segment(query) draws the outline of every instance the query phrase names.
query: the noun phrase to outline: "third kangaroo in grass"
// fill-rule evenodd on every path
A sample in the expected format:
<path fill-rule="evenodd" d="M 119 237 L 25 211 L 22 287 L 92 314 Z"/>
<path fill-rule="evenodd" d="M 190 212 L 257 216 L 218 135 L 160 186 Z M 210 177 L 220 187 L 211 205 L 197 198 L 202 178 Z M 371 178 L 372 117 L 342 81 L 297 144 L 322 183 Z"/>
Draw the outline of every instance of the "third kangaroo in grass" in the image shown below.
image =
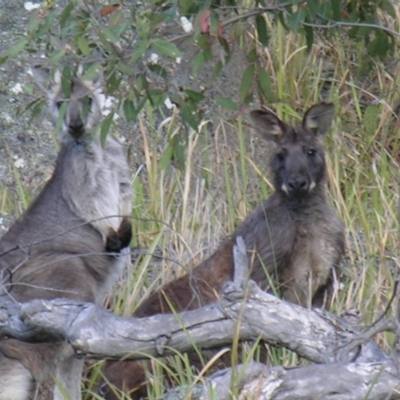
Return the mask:
<path fill-rule="evenodd" d="M 134 313 L 137 318 L 171 312 L 170 304 L 177 312 L 199 307 L 215 300 L 224 283 L 232 278 L 233 270 L 232 248 L 237 236 L 243 236 L 249 255 L 250 278 L 268 291 L 271 280 L 284 299 L 305 306 L 322 305 L 335 277 L 338 273 L 338 267 L 345 250 L 345 239 L 343 225 L 326 198 L 327 171 L 325 157 L 321 139 L 330 127 L 334 113 L 334 105 L 320 102 L 306 112 L 300 125 L 294 128 L 280 120 L 273 112 L 266 110 L 255 110 L 250 113 L 255 127 L 264 138 L 275 143 L 275 150 L 270 158 L 274 187 L 272 195 L 255 209 L 239 226 L 234 234 L 212 255 L 185 275 L 166 284 L 143 301 Z M 105 368 L 106 379 L 120 390 L 124 388 L 131 393 L 132 399 L 139 399 L 143 393 L 144 371 L 138 362 L 108 362 Z M 109 392 L 107 399 L 114 399 L 113 395 Z"/>
<path fill-rule="evenodd" d="M 0 294 L 3 298 L 22 302 L 32 299 L 50 299 L 61 297 L 100 303 L 113 281 L 129 262 L 129 245 L 131 238 L 131 185 L 130 174 L 122 146 L 109 135 L 103 145 L 94 133 L 95 126 L 101 121 L 100 88 L 100 77 L 88 82 L 76 76 L 62 84 L 60 80 L 53 81 L 46 69 L 35 69 L 34 74 L 41 88 L 46 92 L 50 106 L 55 118 L 61 122 L 60 147 L 53 175 L 30 207 L 0 240 Z M 71 347 L 66 343 L 46 343 L 44 338 L 39 338 L 45 343 L 31 344 L 12 339 L 0 339 L 0 400 L 24 400 L 31 399 L 62 400 L 65 392 L 71 400 L 81 399 L 80 386 L 83 360 L 75 358 Z"/>

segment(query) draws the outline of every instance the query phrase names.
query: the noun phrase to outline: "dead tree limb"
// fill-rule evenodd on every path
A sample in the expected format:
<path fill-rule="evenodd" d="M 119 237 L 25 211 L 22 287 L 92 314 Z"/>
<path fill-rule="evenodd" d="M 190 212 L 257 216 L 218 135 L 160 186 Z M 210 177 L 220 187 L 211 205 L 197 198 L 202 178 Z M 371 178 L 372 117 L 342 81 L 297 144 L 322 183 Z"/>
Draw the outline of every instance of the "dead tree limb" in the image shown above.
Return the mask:
<path fill-rule="evenodd" d="M 252 364 L 245 370 L 243 384 L 239 389 L 243 393 L 260 393 L 259 399 L 319 398 L 326 398 L 329 394 L 335 399 L 358 399 L 362 389 L 371 387 L 377 395 L 371 398 L 392 398 L 400 382 L 400 371 L 397 367 L 398 354 L 390 359 L 370 338 L 377 333 L 386 330 L 399 334 L 399 325 L 396 319 L 384 318 L 369 331 L 362 332 L 345 320 L 321 310 L 310 310 L 288 303 L 260 290 L 253 281 L 245 282 L 247 264 L 244 243 L 240 242 L 234 251 L 235 263 L 235 280 L 225 286 L 220 301 L 203 308 L 174 315 L 161 315 L 140 319 L 118 317 L 93 304 L 63 299 L 50 301 L 36 300 L 20 305 L 5 302 L 0 304 L 0 337 L 12 336 L 22 340 L 37 340 L 39 333 L 46 332 L 46 338 L 63 338 L 71 344 L 77 354 L 98 359 L 134 359 L 173 354 L 176 350 L 182 352 L 191 351 L 193 342 L 202 349 L 221 347 L 232 343 L 235 333 L 243 340 L 261 339 L 267 342 L 280 344 L 314 363 L 323 364 L 291 369 L 279 367 L 269 367 Z M 210 379 L 210 384 L 222 393 L 216 397 L 222 399 L 231 384 L 228 378 L 233 371 Z M 320 389 L 311 396 L 306 395 L 314 386 Z M 381 397 L 380 392 L 387 394 Z"/>
<path fill-rule="evenodd" d="M 206 387 L 199 398 L 204 400 L 208 399 L 211 393 L 219 400 L 232 399 L 232 388 L 239 393 L 238 399 L 245 399 L 249 398 L 279 400 L 306 399 L 354 400 L 361 399 L 400 399 L 400 384 L 398 364 L 390 359 L 384 362 L 368 363 L 338 363 L 322 365 L 312 365 L 293 368 L 271 367 L 258 363 L 250 363 L 244 366 L 238 366 L 235 370 L 236 381 L 232 386 L 232 369 L 220 371 L 207 378 Z"/>
<path fill-rule="evenodd" d="M 26 340 L 27 333 L 43 330 L 53 337 L 62 337 L 70 343 L 78 354 L 94 358 L 133 359 L 172 354 L 170 348 L 183 352 L 189 351 L 193 342 L 203 349 L 219 347 L 230 344 L 236 331 L 242 340 L 251 340 L 259 337 L 266 342 L 280 344 L 312 362 L 324 364 L 329 363 L 355 361 L 383 361 L 388 358 L 381 349 L 369 340 L 372 335 L 384 330 L 397 331 L 398 323 L 393 319 L 385 319 L 370 333 L 363 333 L 344 321 L 325 311 L 308 309 L 288 303 L 260 290 L 254 282 L 243 283 L 247 266 L 244 248 L 234 250 L 237 268 L 235 282 L 227 284 L 223 291 L 221 301 L 199 309 L 175 315 L 161 315 L 140 319 L 118 317 L 93 304 L 61 299 L 51 301 L 37 300 L 22 304 L 20 318 L 27 324 L 17 336 Z M 0 336 L 13 331 L 3 323 L 0 327 Z M 11 320 L 15 334 L 18 330 L 14 315 Z"/>

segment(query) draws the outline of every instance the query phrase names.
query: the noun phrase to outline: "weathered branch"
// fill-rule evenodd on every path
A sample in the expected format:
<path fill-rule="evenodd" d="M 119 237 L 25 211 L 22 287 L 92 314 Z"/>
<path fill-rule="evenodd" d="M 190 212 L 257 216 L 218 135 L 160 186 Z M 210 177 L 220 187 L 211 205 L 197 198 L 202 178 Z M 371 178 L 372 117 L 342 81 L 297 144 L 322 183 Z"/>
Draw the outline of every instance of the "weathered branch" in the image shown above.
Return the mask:
<path fill-rule="evenodd" d="M 233 386 L 240 394 L 239 399 L 253 398 L 258 399 L 288 400 L 297 399 L 330 399 L 341 400 L 372 399 L 400 399 L 400 383 L 398 365 L 390 359 L 384 362 L 368 363 L 351 363 L 347 364 L 339 363 L 323 365 L 312 365 L 293 368 L 271 367 L 258 363 L 253 363 L 235 368 L 236 384 L 232 386 L 232 369 L 217 372 L 207 379 L 207 386 L 203 391 L 200 398 L 208 400 L 211 387 L 214 397 L 220 400 L 231 399 Z"/>
<path fill-rule="evenodd" d="M 230 344 L 236 331 L 242 340 L 250 340 L 258 338 L 270 343 L 277 343 L 316 363 L 328 363 L 354 361 L 385 361 L 387 357 L 379 347 L 369 340 L 370 336 L 362 333 L 345 321 L 323 310 L 310 310 L 288 303 L 260 290 L 254 282 L 250 281 L 244 288 L 234 283 L 227 284 L 224 289 L 221 301 L 193 311 L 184 312 L 177 315 L 160 315 L 141 319 L 117 317 L 98 306 L 92 304 L 60 299 L 51 301 L 35 300 L 22 305 L 20 316 L 27 326 L 19 334 L 14 316 L 11 320 L 12 328 L 2 325 L 0 329 L 0 336 L 5 333 L 26 340 L 28 332 L 37 332 L 40 328 L 55 337 L 63 337 L 72 344 L 78 354 L 85 355 L 93 358 L 132 359 L 172 354 L 171 348 L 183 352 L 190 351 L 193 342 L 203 349 L 219 347 Z M 398 324 L 395 320 L 385 320 L 372 333 L 388 330 L 395 331 Z"/>
<path fill-rule="evenodd" d="M 220 301 L 200 309 L 175 315 L 161 315 L 140 319 L 118 317 L 93 304 L 63 299 L 50 301 L 36 300 L 23 304 L 4 302 L 0 304 L 0 338 L 10 336 L 27 341 L 65 338 L 73 347 L 78 354 L 95 358 L 134 359 L 173 354 L 177 350 L 181 352 L 191 351 L 193 342 L 202 349 L 218 347 L 230 344 L 237 331 L 241 340 L 261 339 L 270 343 L 277 343 L 316 363 L 322 364 L 289 369 L 281 367 L 269 367 L 255 363 L 220 372 L 210 377 L 199 398 L 206 399 L 211 388 L 218 399 L 230 398 L 232 386 L 232 376 L 240 377 L 234 381 L 241 398 L 251 395 L 258 399 L 327 398 L 343 399 L 380 398 L 397 398 L 400 388 L 399 372 L 397 367 L 398 353 L 389 358 L 370 338 L 377 333 L 386 330 L 398 333 L 400 324 L 394 319 L 382 319 L 369 330 L 361 332 L 344 318 L 338 318 L 323 310 L 310 310 L 288 303 L 260 290 L 253 281 L 246 282 L 247 266 L 246 250 L 243 241 L 239 239 L 234 249 L 235 269 L 234 281 L 225 286 Z"/>

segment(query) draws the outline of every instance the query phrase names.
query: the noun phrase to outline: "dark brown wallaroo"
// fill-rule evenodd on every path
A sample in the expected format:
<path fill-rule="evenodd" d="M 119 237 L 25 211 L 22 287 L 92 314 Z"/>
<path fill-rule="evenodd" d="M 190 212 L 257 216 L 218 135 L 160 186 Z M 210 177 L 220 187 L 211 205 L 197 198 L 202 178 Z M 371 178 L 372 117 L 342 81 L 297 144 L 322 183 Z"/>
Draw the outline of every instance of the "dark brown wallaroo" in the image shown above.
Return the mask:
<path fill-rule="evenodd" d="M 243 236 L 250 256 L 250 277 L 264 289 L 269 290 L 269 276 L 284 299 L 304 306 L 321 305 L 345 250 L 344 230 L 341 222 L 326 200 L 326 165 L 321 139 L 331 125 L 335 108 L 332 104 L 320 103 L 310 108 L 305 114 L 301 125 L 294 128 L 281 121 L 275 114 L 266 110 L 251 111 L 252 122 L 265 139 L 275 142 L 276 148 L 271 160 L 271 166 L 275 191 L 267 200 L 256 208 L 240 225 L 232 237 L 211 256 L 186 275 L 165 285 L 140 304 L 133 316 L 142 317 L 171 312 L 169 304 L 177 311 L 193 309 L 214 301 L 226 281 L 232 279 L 233 269 L 232 247 L 237 236 Z M 146 393 L 142 386 L 145 378 L 143 369 L 138 362 L 108 362 L 104 370 L 106 378 L 119 389 L 131 391 L 131 399 L 138 399 Z M 113 394 L 108 393 L 106 399 L 114 399 Z"/>
<path fill-rule="evenodd" d="M 67 89 L 62 89 L 60 81 L 52 82 L 47 70 L 34 70 L 35 76 L 48 97 L 50 107 L 55 117 L 61 119 L 60 147 L 53 175 L 31 206 L 0 240 L 0 298 L 23 302 L 32 299 L 50 299 L 61 297 L 100 303 L 113 281 L 129 262 L 129 246 L 131 235 L 130 213 L 131 209 L 131 182 L 129 170 L 121 144 L 109 136 L 103 145 L 98 137 L 92 137 L 93 129 L 101 118 L 100 92 L 99 79 L 90 82 L 74 77 Z M 65 399 L 63 392 L 68 394 L 68 398 L 76 400 L 82 398 L 80 385 L 83 361 L 75 358 L 71 346 L 64 342 L 31 344 L 20 342 L 14 339 L 2 339 L 0 343 L 0 400 L 52 399 L 57 400 Z"/>

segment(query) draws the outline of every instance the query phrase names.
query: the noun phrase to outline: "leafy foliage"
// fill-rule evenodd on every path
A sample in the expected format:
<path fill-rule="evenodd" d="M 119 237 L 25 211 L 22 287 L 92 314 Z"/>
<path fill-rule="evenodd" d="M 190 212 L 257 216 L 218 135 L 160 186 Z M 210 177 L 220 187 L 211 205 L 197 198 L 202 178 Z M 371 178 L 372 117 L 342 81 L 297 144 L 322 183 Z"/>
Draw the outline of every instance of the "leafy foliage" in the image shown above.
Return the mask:
<path fill-rule="evenodd" d="M 266 6 L 263 0 L 258 0 L 245 4 L 237 0 L 216 1 L 180 0 L 145 0 L 139 3 L 129 1 L 107 4 L 94 0 L 85 1 L 69 0 L 62 10 L 53 2 L 45 2 L 29 22 L 26 32 L 0 59 L 1 63 L 23 51 L 33 54 L 44 54 L 51 67 L 62 69 L 64 83 L 74 71 L 65 67 L 81 65 L 84 75 L 90 76 L 98 67 L 103 70 L 108 94 L 116 96 L 127 120 L 134 121 L 147 102 L 154 108 L 163 107 L 167 97 L 178 106 L 182 125 L 177 137 L 170 138 L 168 154 L 182 165 L 184 161 L 182 155 L 190 130 L 197 131 L 201 118 L 201 104 L 213 82 L 230 59 L 233 43 L 242 41 L 242 29 L 227 30 L 228 25 L 239 25 L 246 21 L 254 24 L 257 38 L 248 57 L 248 65 L 243 74 L 236 100 L 220 97 L 216 99 L 217 104 L 230 110 L 238 112 L 251 102 L 255 93 L 270 102 L 276 100 L 271 92 L 271 79 L 257 60 L 257 51 L 263 46 L 268 46 L 271 28 L 266 24 L 265 13 L 271 13 L 286 29 L 304 36 L 309 50 L 313 44 L 316 36 L 346 35 L 356 42 L 363 41 L 366 46 L 366 57 L 383 57 L 393 50 L 395 33 L 385 28 L 383 18 L 394 17 L 394 10 L 389 0 L 370 1 L 366 0 L 287 0 L 278 0 L 272 5 Z M 171 84 L 169 64 L 178 62 L 181 55 L 180 47 L 185 40 L 197 48 L 192 67 L 193 76 L 206 62 L 213 61 L 214 67 L 208 87 L 201 89 L 183 86 L 178 89 Z M 222 57 L 213 57 L 216 48 L 222 49 Z M 102 135 L 106 134 L 109 128 L 103 128 Z"/>

